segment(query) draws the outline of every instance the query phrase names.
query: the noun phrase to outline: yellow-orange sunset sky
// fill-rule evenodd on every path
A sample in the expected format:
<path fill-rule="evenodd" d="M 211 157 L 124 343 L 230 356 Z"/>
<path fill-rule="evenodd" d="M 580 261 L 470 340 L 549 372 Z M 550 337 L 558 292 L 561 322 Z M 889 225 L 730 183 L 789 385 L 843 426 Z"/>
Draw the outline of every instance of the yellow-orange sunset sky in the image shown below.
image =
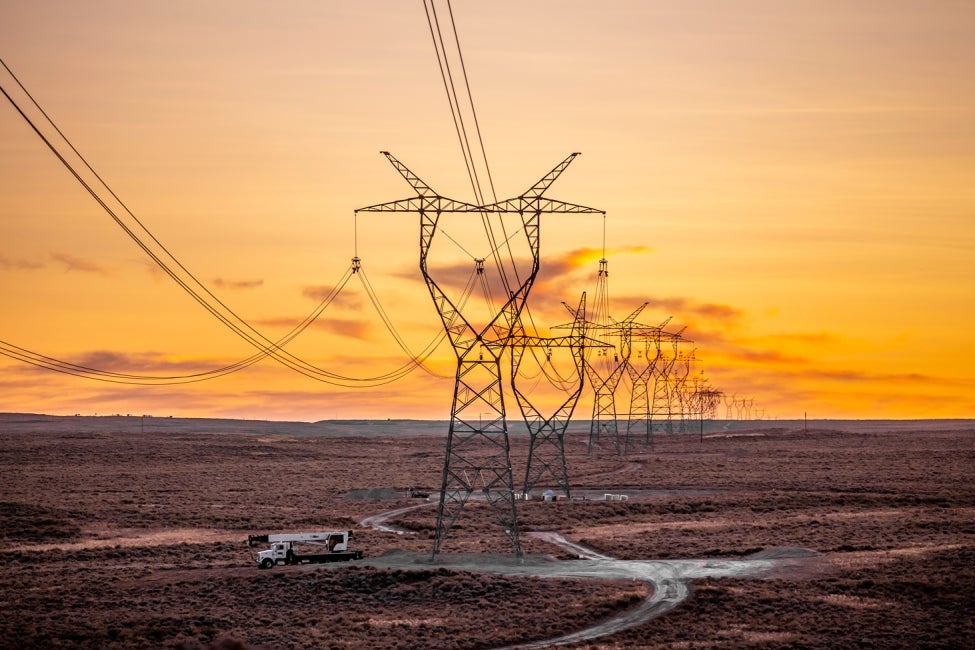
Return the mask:
<path fill-rule="evenodd" d="M 593 290 L 605 240 L 612 314 L 619 319 L 649 300 L 641 321 L 685 326 L 710 385 L 760 404 L 767 418 L 908 418 L 975 417 L 975 58 L 975 3 L 965 1 L 798 0 L 569 2 L 456 0 L 452 6 L 498 198 L 518 195 L 573 151 L 582 152 L 550 190 L 551 197 L 604 209 L 607 217 L 548 215 L 542 221 L 542 278 L 529 300 L 537 319 L 552 325 L 570 320 L 560 305 Z M 222 301 L 273 340 L 302 320 L 345 272 L 357 253 L 388 316 L 413 350 L 421 350 L 442 328 L 418 269 L 418 218 L 403 214 L 353 214 L 358 207 L 410 196 L 410 189 L 378 151 L 389 150 L 444 196 L 473 201 L 421 1 L 74 1 L 0 2 L 0 56 L 95 169 L 154 236 Z M 186 374 L 229 365 L 255 352 L 164 275 L 67 171 L 5 98 L 0 97 L 0 340 L 49 357 L 105 370 L 148 375 Z M 113 413 L 310 420 L 334 418 L 448 418 L 454 381 L 421 372 L 379 387 L 349 388 L 320 383 L 268 359 L 220 379 L 176 385 L 122 385 L 66 376 L 0 356 L 0 412 Z M 316 323 L 287 346 L 295 354 L 335 373 L 357 377 L 379 376 L 406 361 L 356 278 Z M 453 356 L 444 344 L 429 361 L 440 373 L 453 376 Z M 25 107 L 30 106 L 6 71 L 0 70 L 1 85 Z M 576 415 L 587 417 L 592 401 L 583 400 Z"/>

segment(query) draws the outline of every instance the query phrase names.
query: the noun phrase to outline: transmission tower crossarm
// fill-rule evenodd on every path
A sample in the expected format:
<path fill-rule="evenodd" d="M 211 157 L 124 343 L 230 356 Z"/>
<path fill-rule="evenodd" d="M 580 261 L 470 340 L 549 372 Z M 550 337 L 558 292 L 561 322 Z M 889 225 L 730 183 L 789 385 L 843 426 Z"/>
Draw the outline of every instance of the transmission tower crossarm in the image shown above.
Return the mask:
<path fill-rule="evenodd" d="M 446 212 L 459 213 L 483 212 L 484 208 L 477 205 L 440 196 L 418 196 L 386 202 L 356 209 L 355 212 L 435 212 L 442 213 Z"/>
<path fill-rule="evenodd" d="M 517 335 L 504 340 L 483 343 L 488 347 L 505 347 L 503 346 L 534 348 L 540 347 L 549 348 L 567 348 L 580 347 L 613 348 L 611 343 L 585 336 L 570 335 L 554 337 L 545 337 L 529 335 Z"/>
<path fill-rule="evenodd" d="M 578 152 L 573 152 L 564 160 L 543 177 L 523 194 L 522 197 L 528 197 L 539 198 L 562 173 L 575 158 L 581 154 Z"/>
<path fill-rule="evenodd" d="M 394 167 L 413 188 L 419 196 L 438 196 L 438 194 L 427 184 L 396 158 L 388 151 L 379 152 L 386 157 Z"/>
<path fill-rule="evenodd" d="M 414 190 L 418 196 L 386 202 L 358 209 L 354 212 L 483 212 L 483 208 L 477 205 L 444 197 L 440 195 L 388 151 L 382 151 L 393 166 Z"/>
<path fill-rule="evenodd" d="M 638 332 L 640 335 L 650 337 L 660 341 L 669 341 L 674 343 L 685 342 L 694 342 L 682 336 L 682 332 L 686 330 L 686 326 L 675 332 L 668 332 L 663 329 L 671 319 L 669 316 L 661 325 L 648 327 Z"/>
<path fill-rule="evenodd" d="M 689 343 L 693 343 L 693 341 L 683 336 L 683 332 L 687 329 L 686 325 L 676 332 L 670 334 L 672 339 L 675 343 L 680 342 Z"/>
<path fill-rule="evenodd" d="M 637 316 L 648 306 L 648 302 L 644 302 L 632 312 L 629 316 L 625 318 L 622 322 L 628 325 L 632 325 Z"/>
<path fill-rule="evenodd" d="M 595 208 L 553 199 L 523 195 L 518 197 L 500 201 L 496 203 L 486 205 L 481 208 L 483 211 L 504 213 L 534 211 L 542 213 L 583 214 L 605 214 L 605 211 Z"/>

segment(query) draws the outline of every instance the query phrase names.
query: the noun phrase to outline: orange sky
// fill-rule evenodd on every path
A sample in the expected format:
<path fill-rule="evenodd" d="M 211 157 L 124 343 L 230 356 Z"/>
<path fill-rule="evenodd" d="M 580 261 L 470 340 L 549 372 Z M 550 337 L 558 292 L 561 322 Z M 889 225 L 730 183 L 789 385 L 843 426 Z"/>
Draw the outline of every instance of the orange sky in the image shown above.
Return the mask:
<path fill-rule="evenodd" d="M 620 319 L 648 300 L 642 321 L 683 326 L 713 387 L 755 400 L 769 417 L 975 417 L 975 350 L 969 332 L 975 311 L 975 9 L 971 2 L 755 2 L 529 2 L 453 3 L 465 60 L 499 199 L 520 194 L 572 151 L 583 151 L 550 190 L 551 197 L 606 210 L 605 241 L 612 315 Z M 228 306 L 272 339 L 282 336 L 310 312 L 358 254 L 383 307 L 412 350 L 421 350 L 441 328 L 417 268 L 418 219 L 404 214 L 359 214 L 358 207 L 410 196 L 409 188 L 378 151 L 389 150 L 443 195 L 472 201 L 421 2 L 356 2 L 6 2 L 0 9 L 0 55 L 116 193 L 167 249 Z M 254 352 L 161 273 L 58 162 L 5 99 L 0 112 L 0 340 L 50 357 L 107 370 L 152 375 L 184 374 L 232 364 Z M 309 379 L 268 359 L 221 379 L 171 386 L 128 386 L 67 377 L 0 357 L 0 411 L 151 414 L 310 420 L 359 417 L 448 418 L 454 361 L 443 345 L 430 362 L 446 379 L 419 372 L 386 386 L 348 389 Z M 356 277 L 320 319 L 287 347 L 289 351 L 329 371 L 356 377 L 380 376 L 406 362 Z M 570 320 L 560 304 L 593 292 L 604 243 L 600 217 L 551 215 L 542 221 L 542 275 L 529 300 L 537 322 L 552 325 Z M 443 265 L 466 264 L 463 253 L 445 245 Z M 576 416 L 589 417 L 592 401 L 583 399 Z M 14 82 L 1 70 L 0 83 L 14 95 Z"/>

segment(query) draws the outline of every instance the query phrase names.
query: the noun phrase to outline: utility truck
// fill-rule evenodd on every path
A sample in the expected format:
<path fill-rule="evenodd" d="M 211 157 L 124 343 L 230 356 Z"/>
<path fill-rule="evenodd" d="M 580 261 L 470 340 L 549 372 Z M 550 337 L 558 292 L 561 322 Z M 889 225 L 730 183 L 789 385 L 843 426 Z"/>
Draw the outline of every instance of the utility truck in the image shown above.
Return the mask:
<path fill-rule="evenodd" d="M 361 559 L 363 555 L 362 551 L 348 549 L 353 535 L 352 531 L 329 531 L 325 532 L 290 533 L 253 535 L 248 536 L 248 547 L 270 542 L 271 548 L 259 551 L 257 555 L 258 566 L 264 570 L 279 563 L 292 564 L 335 562 Z"/>

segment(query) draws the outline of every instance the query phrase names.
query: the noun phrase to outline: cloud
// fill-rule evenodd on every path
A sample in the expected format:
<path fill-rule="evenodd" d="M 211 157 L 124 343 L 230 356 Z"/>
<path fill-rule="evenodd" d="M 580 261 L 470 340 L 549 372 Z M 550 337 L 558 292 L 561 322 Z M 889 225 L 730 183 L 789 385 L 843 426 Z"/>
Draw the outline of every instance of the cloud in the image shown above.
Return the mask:
<path fill-rule="evenodd" d="M 443 290 L 448 292 L 453 291 L 458 292 L 464 290 L 475 275 L 477 267 L 474 260 L 446 264 L 429 264 L 427 271 L 432 280 Z M 490 285 L 498 284 L 500 277 L 497 267 L 491 259 L 484 260 L 483 273 L 484 277 Z M 424 281 L 418 269 L 412 268 L 399 274 L 400 278 L 418 281 Z M 527 264 L 523 265 L 527 269 Z"/>
<path fill-rule="evenodd" d="M 967 390 L 971 384 L 969 380 L 917 373 L 889 373 L 824 365 L 817 367 L 813 360 L 804 365 L 774 364 L 754 365 L 738 364 L 723 358 L 715 365 L 708 364 L 706 369 L 715 386 L 728 395 L 735 395 L 739 398 L 754 398 L 756 406 L 768 407 L 765 412 L 778 418 L 788 414 L 801 416 L 807 409 L 811 417 L 864 417 L 865 412 L 871 417 L 957 417 L 959 404 L 967 398 Z"/>
<path fill-rule="evenodd" d="M 648 299 L 649 307 L 671 314 L 677 319 L 683 321 L 691 320 L 696 317 L 709 322 L 730 325 L 738 323 L 743 315 L 741 310 L 728 304 L 712 303 L 700 303 L 688 298 L 678 297 Z"/>
<path fill-rule="evenodd" d="M 85 394 L 75 395 L 66 406 L 72 406 L 71 410 L 84 414 L 99 414 L 104 415 L 116 413 L 124 415 L 130 414 L 135 415 L 151 414 L 157 417 L 176 416 L 185 416 L 191 414 L 201 414 L 208 418 L 219 415 L 213 413 L 214 395 L 201 392 L 197 389 L 168 386 L 163 389 L 155 387 L 149 389 L 139 386 L 126 386 L 123 392 L 112 388 L 101 388 Z M 140 431 L 144 425 L 148 429 L 153 425 L 148 420 L 144 422 L 140 419 L 131 423 L 134 431 Z M 233 395 L 217 394 L 220 400 L 233 399 Z"/>
<path fill-rule="evenodd" d="M 580 248 L 559 254 L 551 255 L 543 255 L 540 261 L 539 273 L 531 293 L 534 297 L 556 289 L 565 290 L 565 278 L 583 270 L 594 277 L 598 269 L 596 263 L 608 253 L 601 249 L 589 248 Z M 428 270 L 432 278 L 444 289 L 462 290 L 466 287 L 476 269 L 473 260 L 435 266 L 431 264 Z M 512 259 L 505 253 L 502 258 L 509 284 L 518 285 L 518 279 L 524 280 L 531 268 L 531 259 L 525 255 Z M 500 274 L 493 259 L 488 257 L 484 262 L 484 272 L 491 286 L 491 291 L 498 296 L 504 295 L 500 283 Z M 630 246 L 611 250 L 613 255 L 641 254 L 649 252 L 650 248 L 642 246 Z M 398 277 L 414 281 L 423 281 L 416 268 L 412 266 L 398 273 Z M 513 272 L 512 265 L 518 270 Z"/>
<path fill-rule="evenodd" d="M 841 369 L 815 369 L 801 373 L 804 377 L 852 383 L 871 382 L 905 384 L 942 383 L 945 379 L 919 373 L 873 373 L 859 370 Z"/>
<path fill-rule="evenodd" d="M 219 368 L 235 363 L 241 359 L 227 359 L 175 357 L 161 352 L 149 351 L 123 353 L 115 351 L 100 350 L 90 350 L 82 353 L 68 362 L 96 370 L 163 376 L 196 373 Z"/>
<path fill-rule="evenodd" d="M 263 280 L 229 280 L 217 277 L 213 281 L 214 286 L 221 289 L 236 290 L 254 289 L 262 286 L 264 282 Z"/>
<path fill-rule="evenodd" d="M 652 248 L 645 246 L 625 246 L 605 250 L 587 247 L 575 249 L 561 255 L 545 256 L 542 261 L 542 270 L 552 267 L 563 272 L 569 272 L 582 268 L 588 268 L 594 271 L 598 269 L 596 263 L 605 258 L 613 258 L 626 255 L 641 255 L 653 252 Z"/>
<path fill-rule="evenodd" d="M 841 342 L 845 339 L 839 335 L 825 331 L 809 333 L 783 333 L 775 334 L 764 337 L 769 340 L 776 340 L 788 343 L 799 343 L 819 345 L 837 343 Z"/>
<path fill-rule="evenodd" d="M 372 329 L 371 324 L 363 320 L 358 320 L 334 318 L 325 317 L 327 318 L 319 318 L 313 326 L 346 337 L 361 340 L 370 340 Z"/>
<path fill-rule="evenodd" d="M 55 261 L 65 265 L 67 272 L 74 271 L 93 273 L 101 275 L 109 275 L 108 270 L 95 262 L 64 253 L 55 252 L 50 254 L 51 258 Z"/>
<path fill-rule="evenodd" d="M 147 257 L 137 258 L 136 263 L 142 266 L 152 280 L 157 281 L 169 278 L 168 274 L 153 260 Z"/>
<path fill-rule="evenodd" d="M 753 367 L 722 363 L 712 366 L 711 370 L 720 375 L 742 393 L 742 386 L 759 389 L 770 394 L 779 393 L 786 389 L 797 396 L 803 392 L 830 394 L 834 399 L 841 393 L 845 399 L 851 395 L 849 391 L 858 390 L 880 395 L 897 387 L 914 390 L 925 386 L 933 390 L 963 389 L 969 384 L 964 380 L 919 373 L 880 373 L 840 367 L 816 367 L 808 359 L 804 365 L 785 363 L 775 367 Z M 816 387 L 837 383 L 844 387 L 838 392 L 835 387 L 821 388 Z"/>
<path fill-rule="evenodd" d="M 601 248 L 579 248 L 570 251 L 546 255 L 541 258 L 539 272 L 531 289 L 529 303 L 533 322 L 543 329 L 548 325 L 566 322 L 571 318 L 562 305 L 563 301 L 575 307 L 581 294 L 595 279 L 598 268 L 596 263 L 605 254 Z M 430 276 L 451 301 L 459 305 L 464 292 L 474 284 L 470 299 L 462 310 L 476 327 L 487 314 L 482 283 L 486 285 L 496 310 L 500 310 L 507 295 L 497 264 L 491 256 L 483 261 L 483 276 L 476 276 L 476 265 L 472 259 L 440 264 L 431 262 L 428 268 Z M 513 260 L 505 250 L 501 257 L 508 283 L 513 289 L 526 279 L 531 269 L 531 259 L 523 253 Z M 414 282 L 423 282 L 422 277 L 414 265 L 399 271 L 394 276 Z M 634 246 L 614 249 L 615 254 L 641 254 L 650 251 L 647 247 Z M 589 296 L 590 305 L 593 299 L 591 290 Z"/>
<path fill-rule="evenodd" d="M 31 261 L 23 259 L 12 259 L 2 255 L 0 255 L 0 269 L 9 270 L 36 270 L 41 268 L 44 266 L 42 262 L 36 261 Z"/>
<path fill-rule="evenodd" d="M 154 378 L 176 377 L 201 373 L 223 368 L 241 361 L 252 353 L 243 353 L 240 358 L 228 358 L 190 357 L 176 356 L 154 351 L 144 351 L 123 353 L 109 350 L 88 350 L 59 359 L 59 361 L 96 371 L 122 373 Z M 33 386 L 40 386 L 43 377 L 53 378 L 57 373 L 47 368 L 27 363 L 14 365 L 12 372 L 29 374 L 32 378 L 29 383 Z M 124 389 L 129 391 L 133 387 L 129 385 Z"/>
<path fill-rule="evenodd" d="M 542 270 L 548 272 L 552 272 L 556 274 L 570 272 L 576 269 L 587 267 L 596 268 L 596 263 L 604 257 L 602 249 L 586 248 L 578 248 L 561 255 L 545 256 L 542 262 Z"/>
<path fill-rule="evenodd" d="M 370 323 L 364 320 L 337 318 L 326 312 L 318 317 L 310 326 L 317 329 L 360 340 L 369 340 L 373 329 Z M 274 317 L 254 320 L 250 324 L 259 327 L 269 327 L 292 329 L 299 325 L 304 319 L 285 317 Z"/>
<path fill-rule="evenodd" d="M 624 255 L 639 255 L 652 253 L 655 249 L 651 247 L 640 245 L 631 246 L 615 247 L 607 250 L 606 255 L 614 257 Z"/>
<path fill-rule="evenodd" d="M 355 311 L 360 311 L 363 309 L 365 302 L 360 294 L 350 292 L 346 286 L 339 294 L 335 296 L 329 306 L 333 307 Z M 321 303 L 336 291 L 336 287 L 332 285 L 312 285 L 303 287 L 301 292 L 303 297 L 309 298 Z"/>
<path fill-rule="evenodd" d="M 786 354 L 780 351 L 771 349 L 759 350 L 744 348 L 737 348 L 726 353 L 730 358 L 751 363 L 770 364 L 805 365 L 811 361 L 804 357 Z"/>
<path fill-rule="evenodd" d="M 300 319 L 288 317 L 270 317 L 272 318 L 255 319 L 248 321 L 253 325 L 263 327 L 270 327 L 295 328 L 301 321 Z"/>
<path fill-rule="evenodd" d="M 84 352 L 77 361 L 71 362 L 85 367 L 99 370 L 114 371 L 126 369 L 130 370 L 135 367 L 144 365 L 144 357 L 140 355 L 125 354 L 117 352 L 101 350 Z M 140 363 L 134 363 L 138 359 Z"/>

